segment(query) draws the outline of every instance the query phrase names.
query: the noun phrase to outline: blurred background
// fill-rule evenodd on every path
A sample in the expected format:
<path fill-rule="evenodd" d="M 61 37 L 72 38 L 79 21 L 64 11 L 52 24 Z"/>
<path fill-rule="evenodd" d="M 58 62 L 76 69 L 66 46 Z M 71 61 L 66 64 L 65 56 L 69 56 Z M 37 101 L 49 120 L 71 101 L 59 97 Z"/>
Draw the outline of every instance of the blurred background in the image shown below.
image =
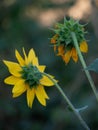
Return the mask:
<path fill-rule="evenodd" d="M 25 93 L 19 97 L 13 99 L 11 91 L 12 86 L 6 85 L 3 81 L 9 74 L 8 70 L 2 62 L 3 59 L 14 61 L 16 61 L 14 52 L 16 48 L 22 55 L 22 47 L 24 47 L 27 53 L 33 47 L 39 59 L 40 64 L 47 65 L 46 72 L 51 74 L 55 76 L 64 91 L 76 108 L 80 108 L 88 105 L 88 108 L 81 112 L 82 117 L 87 123 L 90 126 L 91 130 L 98 130 L 98 106 L 94 95 L 82 69 L 80 62 L 76 64 L 72 61 L 66 66 L 60 57 L 56 57 L 51 46 L 50 47 L 50 42 L 49 38 L 53 37 L 53 33 L 50 29 L 54 27 L 56 22 L 63 22 L 64 16 L 68 17 L 72 17 L 76 19 L 80 20 L 80 22 L 84 24 L 88 23 L 86 27 L 88 33 L 86 37 L 88 42 L 89 48 L 89 52 L 85 56 L 86 62 L 88 66 L 94 59 L 98 57 L 98 0 L 0 0 L 0 61 L 1 59 L 0 66 L 0 130 L 84 130 L 77 118 L 73 113 L 74 112 L 69 111 L 67 103 L 63 99 L 58 91 L 55 87 L 51 87 L 51 89 L 46 87 L 45 88 L 50 98 L 47 102 L 47 106 L 45 107 L 41 106 L 39 102 L 35 99 L 32 109 L 28 108 L 26 101 Z M 98 88 L 98 74 L 91 72 L 91 74 L 96 85 Z"/>

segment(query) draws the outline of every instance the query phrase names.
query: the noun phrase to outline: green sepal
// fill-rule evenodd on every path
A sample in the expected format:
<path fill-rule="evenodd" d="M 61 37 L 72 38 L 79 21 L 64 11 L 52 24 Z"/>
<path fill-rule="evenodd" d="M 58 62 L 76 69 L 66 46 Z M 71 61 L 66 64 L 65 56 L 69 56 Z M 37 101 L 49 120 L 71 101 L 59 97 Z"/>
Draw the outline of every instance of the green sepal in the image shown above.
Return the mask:
<path fill-rule="evenodd" d="M 82 42 L 80 41 L 85 41 L 85 34 L 88 32 L 84 31 L 84 27 L 87 25 L 81 25 L 78 20 L 75 20 L 71 18 L 68 20 L 65 18 L 64 19 L 64 23 L 63 24 L 59 23 L 56 23 L 56 28 L 52 29 L 54 32 L 54 33 L 58 35 L 58 36 L 56 40 L 57 45 L 59 41 L 60 45 L 61 44 L 63 43 L 66 47 L 70 45 L 68 44 L 75 46 L 73 44 L 73 40 L 71 36 L 71 33 L 74 32 L 77 38 L 79 44 Z"/>
<path fill-rule="evenodd" d="M 41 74 L 36 66 L 33 66 L 31 63 L 26 66 L 23 66 L 22 69 L 21 73 L 20 71 L 22 77 L 25 81 L 25 82 L 29 84 L 30 88 L 32 88 L 32 87 L 37 85 L 38 83 L 39 85 L 39 81 L 42 77 L 42 74 Z"/>

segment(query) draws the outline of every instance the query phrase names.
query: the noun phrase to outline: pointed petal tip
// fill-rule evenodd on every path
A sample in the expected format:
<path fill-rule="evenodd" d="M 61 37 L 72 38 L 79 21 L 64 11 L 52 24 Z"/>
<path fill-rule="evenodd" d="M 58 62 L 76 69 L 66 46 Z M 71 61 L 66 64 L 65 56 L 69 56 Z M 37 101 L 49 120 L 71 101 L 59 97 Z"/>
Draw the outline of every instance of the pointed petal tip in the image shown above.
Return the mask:
<path fill-rule="evenodd" d="M 6 64 L 6 60 L 3 60 L 3 63 Z"/>
<path fill-rule="evenodd" d="M 80 44 L 80 48 L 81 52 L 86 53 L 88 52 L 88 45 L 86 41 L 82 41 Z"/>
<path fill-rule="evenodd" d="M 78 56 L 77 52 L 75 48 L 72 48 L 72 58 L 75 63 L 78 61 Z"/>
<path fill-rule="evenodd" d="M 20 78 L 15 77 L 11 75 L 11 76 L 8 77 L 4 79 L 4 83 L 11 85 L 12 85 L 16 84 L 19 80 Z"/>
<path fill-rule="evenodd" d="M 44 106 L 46 106 L 46 102 L 45 104 L 41 104 Z"/>
<path fill-rule="evenodd" d="M 43 77 L 40 81 L 41 84 L 45 86 L 53 86 L 54 84 L 47 76 L 43 76 Z"/>
<path fill-rule="evenodd" d="M 28 106 L 31 110 L 32 109 L 32 105 L 28 104 Z"/>
<path fill-rule="evenodd" d="M 34 88 L 30 89 L 29 87 L 27 90 L 27 104 L 29 108 L 33 108 L 32 107 L 34 100 L 35 96 L 35 92 Z"/>

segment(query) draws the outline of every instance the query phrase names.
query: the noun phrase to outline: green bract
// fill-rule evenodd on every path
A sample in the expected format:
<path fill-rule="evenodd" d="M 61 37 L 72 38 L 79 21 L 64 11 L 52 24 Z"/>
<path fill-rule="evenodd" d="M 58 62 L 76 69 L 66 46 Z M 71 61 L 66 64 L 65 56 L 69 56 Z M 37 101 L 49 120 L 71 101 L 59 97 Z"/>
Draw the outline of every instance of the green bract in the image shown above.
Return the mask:
<path fill-rule="evenodd" d="M 85 33 L 88 33 L 84 31 L 84 26 L 86 25 L 82 25 L 78 22 L 80 21 L 76 21 L 72 19 L 66 20 L 68 19 L 64 18 L 64 23 L 63 24 L 59 23 L 56 24 L 56 28 L 52 30 L 58 35 L 58 36 L 56 40 L 56 45 L 65 44 L 66 46 L 71 45 L 73 46 L 73 40 L 71 34 L 71 32 L 74 32 L 77 38 L 79 44 L 83 41 L 85 41 L 85 36 L 84 38 Z"/>
<path fill-rule="evenodd" d="M 33 64 L 28 64 L 30 65 L 24 66 L 22 68 L 22 73 L 21 71 L 22 77 L 24 80 L 25 78 L 25 82 L 28 83 L 31 88 L 34 86 L 36 87 L 37 84 L 39 84 L 39 81 L 42 77 L 42 75 L 39 71 L 37 67 L 32 65 Z"/>

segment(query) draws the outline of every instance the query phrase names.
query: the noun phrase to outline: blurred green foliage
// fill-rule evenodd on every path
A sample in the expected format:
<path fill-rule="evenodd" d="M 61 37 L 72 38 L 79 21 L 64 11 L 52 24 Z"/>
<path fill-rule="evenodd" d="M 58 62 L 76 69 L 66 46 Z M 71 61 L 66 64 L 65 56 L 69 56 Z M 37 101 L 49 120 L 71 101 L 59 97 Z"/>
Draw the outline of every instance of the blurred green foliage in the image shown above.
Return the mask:
<path fill-rule="evenodd" d="M 23 46 L 26 50 L 27 53 L 30 48 L 34 48 L 39 59 L 40 64 L 43 64 L 47 66 L 46 71 L 47 72 L 55 76 L 59 81 L 59 83 L 72 102 L 76 107 L 82 107 L 88 104 L 88 108 L 83 112 L 81 114 L 88 124 L 92 129 L 97 130 L 98 128 L 98 115 L 96 101 L 87 81 L 84 75 L 83 71 L 81 71 L 80 63 L 75 64 L 71 61 L 67 67 L 60 57 L 56 57 L 53 51 L 53 49 L 49 44 L 49 37 L 51 37 L 51 30 L 47 27 L 42 26 L 34 16 L 30 17 L 26 15 L 26 11 L 30 8 L 33 8 L 38 10 L 42 10 L 58 8 L 68 8 L 74 4 L 74 0 L 67 1 L 63 4 L 58 4 L 57 2 L 53 3 L 52 0 L 35 0 L 37 1 L 31 0 L 1 0 L 0 3 L 0 56 L 1 60 L 0 65 L 0 88 L 1 86 L 0 93 L 0 130 L 83 130 L 83 129 L 80 123 L 76 118 L 74 114 L 68 110 L 68 106 L 63 100 L 59 93 L 55 87 L 45 88 L 50 98 L 47 102 L 47 106 L 45 107 L 41 106 L 35 99 L 32 109 L 29 109 L 26 103 L 26 99 L 25 94 L 17 98 L 13 99 L 11 92 L 12 87 L 7 85 L 3 82 L 4 78 L 8 76 L 9 74 L 7 70 L 2 61 L 4 59 L 8 60 L 15 61 L 15 49 L 19 49 L 20 54 Z M 91 42 L 96 42 L 94 34 L 92 30 L 91 23 L 88 24 L 88 30 L 92 31 L 91 38 Z M 90 47 L 91 51 L 85 56 L 86 60 L 92 52 L 97 52 L 98 50 L 94 48 Z M 96 81 L 97 76 L 93 73 L 94 80 Z M 35 12 L 35 16 L 39 14 Z M 61 20 L 63 22 L 63 16 Z"/>

